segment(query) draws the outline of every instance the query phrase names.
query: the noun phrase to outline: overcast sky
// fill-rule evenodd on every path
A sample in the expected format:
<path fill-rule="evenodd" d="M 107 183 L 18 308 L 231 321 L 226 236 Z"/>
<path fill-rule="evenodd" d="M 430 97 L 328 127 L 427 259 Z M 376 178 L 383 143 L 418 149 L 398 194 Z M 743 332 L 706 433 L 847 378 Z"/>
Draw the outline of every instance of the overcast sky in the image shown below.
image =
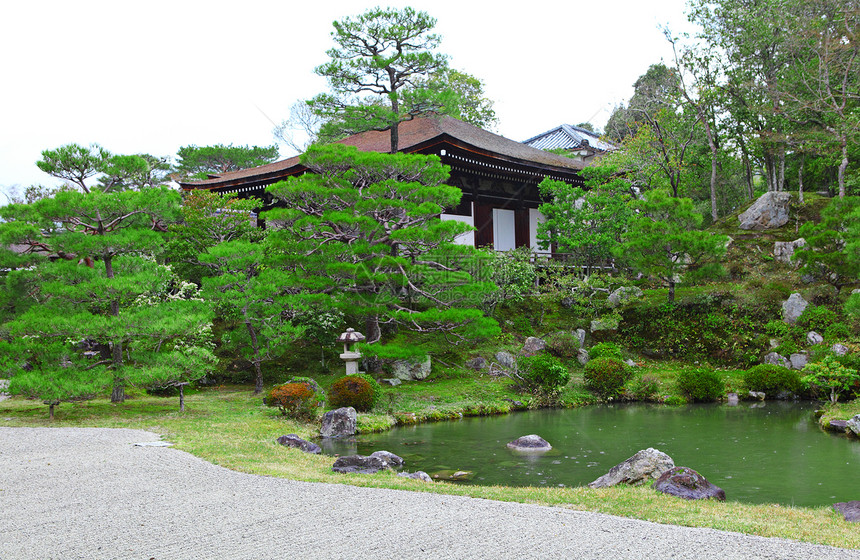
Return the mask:
<path fill-rule="evenodd" d="M 5 3 L 0 33 L 0 189 L 39 183 L 52 186 L 60 183 L 34 166 L 42 150 L 70 143 L 97 143 L 114 152 L 173 156 L 181 145 L 198 144 L 272 145 L 274 125 L 288 117 L 291 104 L 326 90 L 326 83 L 312 69 L 327 60 L 325 51 L 332 46 L 330 22 L 377 5 L 422 9 L 438 19 L 437 32 L 444 37 L 439 51 L 450 55 L 451 66 L 481 78 L 499 117 L 498 133 L 519 142 L 563 123 L 576 124 L 587 120 L 602 128 L 613 107 L 631 96 L 633 83 L 652 63 L 671 59 L 671 49 L 657 26 L 669 24 L 673 30 L 685 27 L 684 0 L 512 1 L 423 0 L 380 2 L 360 0 L 205 1 L 151 0 L 144 2 L 81 0 L 46 1 L 32 0 Z M 285 146 L 281 156 L 293 155 Z"/>

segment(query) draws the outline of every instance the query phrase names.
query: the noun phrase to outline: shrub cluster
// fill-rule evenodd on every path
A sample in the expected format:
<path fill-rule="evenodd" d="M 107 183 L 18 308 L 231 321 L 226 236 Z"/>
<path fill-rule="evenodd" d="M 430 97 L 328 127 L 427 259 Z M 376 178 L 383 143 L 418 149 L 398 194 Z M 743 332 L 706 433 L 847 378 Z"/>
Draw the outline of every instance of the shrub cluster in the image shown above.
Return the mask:
<path fill-rule="evenodd" d="M 567 368 L 556 358 L 547 354 L 540 354 L 530 357 L 523 357 L 518 360 L 518 369 L 521 382 L 525 390 L 546 393 L 554 393 L 562 389 L 569 383 L 571 376 Z"/>
<path fill-rule="evenodd" d="M 621 361 L 623 357 L 621 348 L 616 344 L 612 342 L 602 342 L 592 346 L 589 350 L 589 356 L 591 359 L 606 358 L 610 358 Z"/>
<path fill-rule="evenodd" d="M 632 374 L 630 368 L 623 362 L 614 358 L 603 357 L 590 360 L 585 366 L 584 379 L 586 387 L 592 391 L 601 398 L 609 400 L 617 396 L 621 391 L 624 385 L 630 378 Z"/>
<path fill-rule="evenodd" d="M 346 375 L 338 379 L 332 384 L 329 390 L 329 404 L 334 408 L 347 407 L 352 407 L 359 411 L 365 412 L 371 410 L 378 402 L 382 395 L 382 389 L 379 383 L 369 375 L 363 374 Z"/>
<path fill-rule="evenodd" d="M 635 399 L 641 401 L 657 401 L 660 388 L 659 381 L 656 377 L 648 375 L 644 375 L 639 378 L 632 381 L 628 386 L 630 392 Z"/>
<path fill-rule="evenodd" d="M 717 400 L 725 393 L 725 383 L 720 374 L 712 369 L 703 367 L 701 368 L 688 369 L 680 372 L 677 377 L 677 383 L 679 391 L 686 396 L 688 400 L 695 402 L 712 402 Z"/>
<path fill-rule="evenodd" d="M 290 382 L 273 387 L 266 395 L 266 404 L 273 407 L 277 406 L 283 415 L 300 420 L 312 420 L 316 418 L 319 401 L 319 397 L 311 384 L 303 382 Z"/>
<path fill-rule="evenodd" d="M 809 305 L 797 319 L 796 324 L 809 330 L 813 330 L 820 333 L 826 332 L 828 328 L 837 320 L 837 316 L 835 312 L 822 306 L 817 306 Z"/>
<path fill-rule="evenodd" d="M 568 332 L 556 332 L 545 337 L 546 348 L 551 354 L 560 358 L 573 358 L 577 356 L 580 348 L 580 343 L 579 339 L 575 334 Z"/>
<path fill-rule="evenodd" d="M 745 385 L 749 390 L 763 392 L 767 394 L 775 394 L 784 391 L 795 393 L 799 391 L 801 387 L 800 376 L 798 372 L 782 366 L 767 364 L 760 364 L 745 371 L 743 377 Z"/>

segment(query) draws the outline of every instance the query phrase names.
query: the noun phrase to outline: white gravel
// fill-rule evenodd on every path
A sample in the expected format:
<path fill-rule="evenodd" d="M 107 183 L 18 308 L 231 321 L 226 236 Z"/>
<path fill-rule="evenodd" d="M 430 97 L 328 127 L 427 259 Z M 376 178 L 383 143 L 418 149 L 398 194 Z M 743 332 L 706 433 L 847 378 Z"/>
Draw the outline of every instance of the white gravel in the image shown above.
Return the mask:
<path fill-rule="evenodd" d="M 860 559 L 860 552 L 704 529 L 670 526 L 566 509 L 432 494 L 291 481 L 230 471 L 169 447 L 138 446 L 134 443 L 158 441 L 160 436 L 145 431 L 74 428 L 0 428 L 0 559 L 177 559 L 438 558 L 717 559 Z"/>

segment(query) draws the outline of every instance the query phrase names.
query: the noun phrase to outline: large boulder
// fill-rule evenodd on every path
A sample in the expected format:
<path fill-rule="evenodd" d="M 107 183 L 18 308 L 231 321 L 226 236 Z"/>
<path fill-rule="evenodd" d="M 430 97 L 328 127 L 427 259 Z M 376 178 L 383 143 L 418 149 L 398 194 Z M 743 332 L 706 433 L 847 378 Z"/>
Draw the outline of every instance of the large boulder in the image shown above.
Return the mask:
<path fill-rule="evenodd" d="M 404 472 L 398 473 L 397 476 L 402 477 L 418 480 L 431 483 L 434 481 L 426 472 L 422 471 L 417 471 L 413 473 Z"/>
<path fill-rule="evenodd" d="M 539 436 L 533 434 L 529 435 L 523 436 L 506 444 L 509 449 L 520 451 L 534 452 L 539 451 L 548 451 L 553 447 L 545 440 Z"/>
<path fill-rule="evenodd" d="M 675 465 L 673 459 L 666 454 L 654 448 L 649 448 L 640 451 L 621 463 L 611 468 L 609 472 L 589 484 L 589 488 L 603 488 L 621 484 L 636 485 L 641 485 L 658 478 Z"/>
<path fill-rule="evenodd" d="M 860 414 L 858 414 L 849 419 L 846 424 L 847 429 L 855 435 L 860 437 Z"/>
<path fill-rule="evenodd" d="M 792 353 L 789 358 L 790 363 L 792 369 L 801 370 L 807 365 L 808 361 L 808 355 L 804 352 L 799 353 Z"/>
<path fill-rule="evenodd" d="M 842 502 L 833 504 L 834 509 L 843 515 L 844 519 L 849 522 L 860 522 L 860 501 L 851 501 L 849 502 Z"/>
<path fill-rule="evenodd" d="M 607 299 L 607 303 L 610 308 L 614 308 L 626 304 L 634 299 L 638 299 L 643 296 L 643 292 L 640 288 L 633 286 L 628 287 L 622 286 L 617 289 L 610 294 Z"/>
<path fill-rule="evenodd" d="M 795 250 L 806 245 L 806 242 L 804 238 L 800 238 L 796 240 L 788 242 L 775 242 L 774 251 L 774 258 L 779 262 L 790 264 Z"/>
<path fill-rule="evenodd" d="M 789 205 L 791 198 L 791 194 L 787 192 L 779 192 L 771 191 L 764 194 L 747 210 L 739 215 L 740 229 L 749 230 L 763 230 L 777 228 L 786 224 L 789 219 Z"/>
<path fill-rule="evenodd" d="M 791 294 L 789 298 L 782 305 L 782 309 L 783 321 L 790 324 L 794 324 L 809 304 L 799 293 L 796 292 Z"/>
<path fill-rule="evenodd" d="M 701 474 L 687 467 L 674 467 L 667 471 L 653 484 L 652 488 L 660 492 L 690 500 L 713 499 L 724 502 L 726 498 L 725 492 L 705 479 Z"/>
<path fill-rule="evenodd" d="M 544 350 L 546 347 L 546 343 L 543 339 L 536 337 L 528 337 L 525 342 L 523 347 L 520 352 L 522 356 L 533 356 Z"/>
<path fill-rule="evenodd" d="M 396 360 L 392 365 L 392 375 L 396 378 L 404 381 L 419 380 L 427 379 L 431 371 L 431 358 L 428 354 L 424 359 Z"/>
<path fill-rule="evenodd" d="M 788 368 L 791 368 L 791 362 L 785 357 L 775 352 L 770 352 L 763 357 L 763 363 L 772 365 L 776 365 Z"/>
<path fill-rule="evenodd" d="M 333 471 L 343 473 L 351 473 L 372 474 L 385 469 L 391 466 L 398 466 L 403 464 L 403 459 L 395 454 L 385 451 L 377 451 L 368 456 L 358 455 L 352 455 L 339 457 L 335 462 L 332 468 Z"/>
<path fill-rule="evenodd" d="M 322 452 L 320 446 L 312 442 L 307 441 L 294 434 L 288 434 L 279 437 L 277 441 L 278 444 L 293 448 L 299 449 L 304 452 L 314 454 L 318 454 Z"/>
<path fill-rule="evenodd" d="M 356 434 L 357 418 L 357 411 L 352 407 L 343 407 L 338 409 L 326 412 L 323 417 L 320 435 L 325 438 L 344 437 Z"/>

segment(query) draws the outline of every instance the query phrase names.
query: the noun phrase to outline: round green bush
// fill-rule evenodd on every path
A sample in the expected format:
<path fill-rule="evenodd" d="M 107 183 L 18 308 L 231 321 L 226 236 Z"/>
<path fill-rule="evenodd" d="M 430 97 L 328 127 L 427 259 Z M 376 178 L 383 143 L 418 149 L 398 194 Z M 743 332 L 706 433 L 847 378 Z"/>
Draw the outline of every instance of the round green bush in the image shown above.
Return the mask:
<path fill-rule="evenodd" d="M 573 358 L 577 356 L 580 348 L 580 343 L 579 339 L 575 334 L 568 332 L 557 332 L 549 335 L 545 338 L 546 348 L 551 354 L 560 358 Z"/>
<path fill-rule="evenodd" d="M 634 398 L 639 401 L 654 401 L 658 400 L 658 394 L 660 389 L 659 380 L 655 377 L 648 375 L 644 375 L 630 382 L 628 386 Z"/>
<path fill-rule="evenodd" d="M 603 399 L 611 399 L 620 393 L 624 385 L 630 378 L 632 373 L 628 365 L 617 359 L 605 357 L 593 359 L 586 363 L 584 374 L 585 386 Z"/>
<path fill-rule="evenodd" d="M 763 392 L 767 394 L 775 394 L 784 391 L 795 393 L 800 390 L 801 386 L 799 373 L 797 371 L 781 366 L 769 364 L 759 364 L 745 371 L 743 375 L 744 384 L 751 391 Z"/>
<path fill-rule="evenodd" d="M 336 408 L 345 407 L 352 407 L 359 411 L 365 412 L 371 410 L 378 402 L 382 395 L 382 389 L 379 383 L 369 375 L 363 374 L 346 375 L 338 379 L 332 384 L 329 390 L 329 405 Z"/>
<path fill-rule="evenodd" d="M 546 354 L 540 354 L 535 356 L 519 358 L 518 366 L 525 390 L 538 390 L 549 393 L 558 391 L 566 386 L 571 378 L 570 372 L 557 358 Z"/>
<path fill-rule="evenodd" d="M 697 368 L 680 371 L 677 378 L 677 383 L 679 391 L 690 400 L 694 402 L 713 402 L 719 399 L 725 393 L 725 383 L 721 375 L 717 372 L 708 368 Z"/>
<path fill-rule="evenodd" d="M 606 358 L 610 358 L 621 361 L 623 357 L 621 348 L 616 344 L 612 342 L 604 342 L 593 345 L 588 351 L 590 359 Z"/>

